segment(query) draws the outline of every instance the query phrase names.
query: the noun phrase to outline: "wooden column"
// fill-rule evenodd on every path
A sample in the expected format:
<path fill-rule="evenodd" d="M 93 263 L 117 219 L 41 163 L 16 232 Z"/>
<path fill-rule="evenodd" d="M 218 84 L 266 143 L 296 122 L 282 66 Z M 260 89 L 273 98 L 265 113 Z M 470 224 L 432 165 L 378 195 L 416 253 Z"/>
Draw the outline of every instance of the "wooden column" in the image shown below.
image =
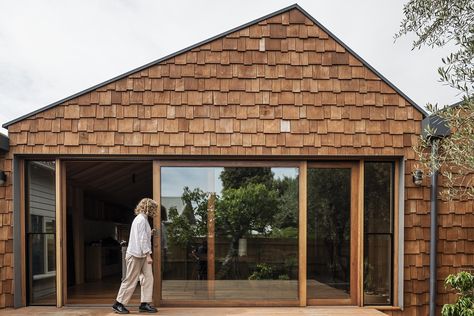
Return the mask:
<path fill-rule="evenodd" d="M 351 207 L 351 216 L 354 220 L 353 229 L 351 229 L 351 239 L 353 235 L 356 241 L 355 246 L 351 246 L 351 248 L 355 248 L 350 252 L 357 256 L 355 261 L 356 265 L 351 272 L 351 274 L 355 274 L 355 289 L 356 293 L 355 300 L 355 304 L 359 306 L 363 306 L 363 255 L 364 231 L 363 232 L 364 217 L 364 161 L 360 160 L 359 162 L 355 163 L 352 169 L 353 174 L 352 177 L 353 180 L 351 196 L 353 205 Z"/>
<path fill-rule="evenodd" d="M 211 193 L 208 200 L 207 227 L 208 231 L 207 238 L 207 265 L 208 287 L 208 298 L 213 300 L 215 292 L 215 201 L 216 197 L 215 193 Z"/>
<path fill-rule="evenodd" d="M 56 275 L 57 307 L 62 307 L 64 304 L 64 298 L 67 296 L 65 283 L 67 274 L 65 262 L 66 257 L 65 244 L 66 246 L 65 223 L 66 209 L 65 188 L 65 180 L 66 172 L 64 165 L 59 158 L 55 160 L 55 179 L 56 225 Z"/>
<path fill-rule="evenodd" d="M 153 296 L 153 302 L 155 306 L 160 306 L 162 294 L 162 283 L 161 260 L 161 192 L 161 167 L 159 161 L 155 160 L 153 163 L 153 198 L 158 204 L 159 208 L 155 215 L 153 219 L 153 227 L 155 230 L 153 237 L 153 267 L 154 273 Z"/>
<path fill-rule="evenodd" d="M 62 272 L 62 301 L 63 305 L 67 304 L 67 243 L 67 198 L 66 167 L 65 162 L 61 162 L 61 181 L 60 185 L 61 189 L 61 209 L 62 223 L 61 221 L 62 229 L 62 267 L 63 265 Z"/>
<path fill-rule="evenodd" d="M 307 162 L 305 161 L 300 163 L 299 170 L 299 250 L 298 252 L 299 256 L 298 260 L 299 272 L 298 280 L 299 288 L 299 306 L 306 306 L 307 302 L 307 231 Z"/>

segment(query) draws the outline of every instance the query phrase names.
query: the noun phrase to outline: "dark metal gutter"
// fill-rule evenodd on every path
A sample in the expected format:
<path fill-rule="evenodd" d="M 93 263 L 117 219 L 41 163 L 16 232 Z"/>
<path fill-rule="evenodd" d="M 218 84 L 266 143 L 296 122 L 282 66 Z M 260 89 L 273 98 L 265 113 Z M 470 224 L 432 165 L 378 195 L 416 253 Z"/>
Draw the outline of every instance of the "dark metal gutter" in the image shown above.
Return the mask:
<path fill-rule="evenodd" d="M 347 45 L 297 4 L 294 4 L 237 27 L 200 42 L 156 60 L 103 82 L 65 98 L 22 116 L 6 123 L 2 125 L 3 128 L 7 128 L 11 125 L 34 115 L 42 112 L 56 106 L 87 93 L 95 90 L 108 84 L 121 79 L 167 60 L 181 54 L 220 38 L 275 16 L 294 9 L 298 10 L 302 13 L 343 47 L 351 54 L 359 60 L 362 64 L 368 68 L 399 94 L 403 97 L 423 115 L 423 117 L 427 117 L 428 113 L 405 94 L 386 78 L 355 52 Z"/>
<path fill-rule="evenodd" d="M 431 115 L 422 120 L 422 137 L 429 137 L 433 139 L 438 138 L 443 138 L 450 135 L 450 130 L 445 120 L 437 115 Z"/>

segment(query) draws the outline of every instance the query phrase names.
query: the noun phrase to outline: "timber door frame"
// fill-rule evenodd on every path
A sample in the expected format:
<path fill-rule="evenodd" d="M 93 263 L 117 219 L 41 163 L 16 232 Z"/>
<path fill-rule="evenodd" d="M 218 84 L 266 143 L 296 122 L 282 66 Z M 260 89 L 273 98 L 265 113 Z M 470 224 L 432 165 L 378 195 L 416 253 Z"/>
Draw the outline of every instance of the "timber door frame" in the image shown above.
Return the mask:
<path fill-rule="evenodd" d="M 158 203 L 159 209 L 155 214 L 153 218 L 153 227 L 155 230 L 153 234 L 153 269 L 154 273 L 153 294 L 153 302 L 155 306 L 161 306 L 162 277 L 161 268 L 161 165 L 159 160 L 153 160 L 152 164 L 152 185 L 153 199 Z"/>
<path fill-rule="evenodd" d="M 138 162 L 151 164 L 154 178 L 154 164 L 155 160 L 147 159 L 119 159 L 111 157 L 104 159 L 73 157 L 56 159 L 56 229 L 56 242 L 57 296 L 57 307 L 70 306 L 78 306 L 82 305 L 93 306 L 102 305 L 104 302 L 99 298 L 99 302 L 89 303 L 83 299 L 68 299 L 68 269 L 67 264 L 68 260 L 67 237 L 67 175 L 66 171 L 68 162 L 102 162 L 106 163 L 127 162 L 131 163 Z M 155 253 L 153 249 L 154 262 L 153 266 L 158 262 L 160 253 Z M 152 177 L 152 194 L 154 194 L 155 186 L 155 179 Z M 154 269 L 155 276 L 159 271 L 161 265 Z M 157 282 L 155 277 L 154 290 Z M 161 212 L 157 212 L 159 217 Z"/>
<path fill-rule="evenodd" d="M 363 198 L 361 194 L 362 185 L 360 175 L 360 165 L 359 161 L 351 162 L 335 161 L 337 162 L 308 162 L 307 169 L 321 168 L 322 169 L 351 169 L 351 191 L 350 196 L 351 200 L 350 221 L 350 271 L 350 299 L 311 299 L 307 298 L 306 302 L 308 306 L 317 305 L 345 305 L 362 306 L 361 294 L 362 272 L 360 268 L 362 265 L 361 261 L 362 239 L 361 241 L 362 218 L 363 208 L 360 203 Z M 307 233 L 307 214 L 305 217 L 304 229 Z M 308 186 L 308 179 L 306 174 L 306 191 Z M 307 260 L 304 263 L 306 271 Z M 307 245 L 307 238 L 304 243 Z"/>
<path fill-rule="evenodd" d="M 67 244 L 66 221 L 67 217 L 66 206 L 66 171 L 65 162 L 58 158 L 56 161 L 56 236 L 56 271 L 57 285 L 56 289 L 57 293 L 57 307 L 61 307 L 67 304 Z"/>

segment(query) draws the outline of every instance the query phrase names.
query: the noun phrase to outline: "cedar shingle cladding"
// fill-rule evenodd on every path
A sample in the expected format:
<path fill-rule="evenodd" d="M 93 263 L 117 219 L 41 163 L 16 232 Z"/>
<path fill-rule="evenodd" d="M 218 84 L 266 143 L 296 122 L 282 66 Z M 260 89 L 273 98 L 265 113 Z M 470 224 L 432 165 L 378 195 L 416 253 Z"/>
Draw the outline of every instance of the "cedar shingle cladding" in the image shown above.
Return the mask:
<path fill-rule="evenodd" d="M 411 146 L 420 130 L 421 113 L 299 11 L 294 9 L 233 33 L 83 95 L 10 126 L 9 130 L 12 146 L 25 153 L 36 152 L 40 146 L 43 153 L 86 154 L 90 153 L 131 154 L 294 155 L 407 155 L 406 148 Z M 280 133 L 281 119 L 290 121 L 291 133 Z"/>
<path fill-rule="evenodd" d="M 11 171 L 11 158 L 14 153 L 33 154 L 108 154 L 248 156 L 264 155 L 359 156 L 402 156 L 406 157 L 405 252 L 405 292 L 404 299 L 406 315 L 427 314 L 429 263 L 429 188 L 414 188 L 411 179 L 411 171 L 414 167 L 414 154 L 411 147 L 420 132 L 421 113 L 297 9 L 293 9 L 208 43 L 90 92 L 9 126 L 11 149 L 5 163 Z M 3 224 L 0 228 L 0 260 L 1 283 L 0 306 L 12 306 L 12 272 L 11 185 L 5 189 L 5 202 L 2 201 Z M 457 247 L 457 253 L 468 252 L 472 256 L 472 247 L 467 247 L 473 239 L 472 228 L 461 236 L 463 221 L 453 229 L 441 218 L 440 238 L 451 242 L 439 244 L 452 247 L 452 242 L 465 245 L 463 249 Z M 441 256 L 440 280 L 447 274 L 447 267 L 455 254 Z M 290 121 L 291 133 L 280 133 L 281 119 Z M 447 221 L 457 216 L 448 213 Z M 451 238 L 453 233 L 458 237 L 457 241 Z"/>
<path fill-rule="evenodd" d="M 7 185 L 0 186 L 0 307 L 12 306 L 13 302 L 13 232 L 13 214 L 11 178 L 11 159 L 0 154 L 0 170 L 4 170 L 7 175 Z"/>

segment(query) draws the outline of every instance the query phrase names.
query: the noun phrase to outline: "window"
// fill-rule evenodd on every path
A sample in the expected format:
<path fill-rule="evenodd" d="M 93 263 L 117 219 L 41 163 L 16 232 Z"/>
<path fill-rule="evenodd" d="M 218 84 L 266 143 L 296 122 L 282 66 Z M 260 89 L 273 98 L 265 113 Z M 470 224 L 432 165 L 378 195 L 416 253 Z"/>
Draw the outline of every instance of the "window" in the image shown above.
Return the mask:
<path fill-rule="evenodd" d="M 40 275 L 50 273 L 54 273 L 55 269 L 55 241 L 54 237 L 55 225 L 55 219 L 48 218 L 48 217 L 30 214 L 32 229 L 36 233 L 31 235 L 32 243 L 32 258 L 35 263 L 32 268 L 34 275 Z"/>
<path fill-rule="evenodd" d="M 28 161 L 26 170 L 27 174 L 26 183 L 26 234 L 28 265 L 28 296 L 30 305 L 56 305 L 56 275 L 55 228 L 56 224 L 55 193 L 55 166 L 54 161 Z"/>

